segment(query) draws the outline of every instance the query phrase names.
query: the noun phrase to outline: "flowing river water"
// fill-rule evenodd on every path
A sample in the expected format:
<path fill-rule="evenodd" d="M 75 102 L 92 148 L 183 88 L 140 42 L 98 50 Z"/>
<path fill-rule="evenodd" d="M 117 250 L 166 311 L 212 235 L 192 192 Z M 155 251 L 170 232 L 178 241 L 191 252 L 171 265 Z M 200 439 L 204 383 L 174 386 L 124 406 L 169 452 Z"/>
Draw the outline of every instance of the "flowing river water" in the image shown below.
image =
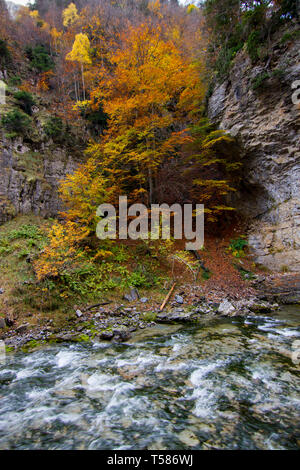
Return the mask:
<path fill-rule="evenodd" d="M 99 343 L 52 345 L 28 354 L 20 353 L 7 355 L 5 363 L 0 364 L 0 449 L 207 449 L 296 449 L 300 447 L 300 399 L 299 394 L 300 370 L 296 360 L 292 360 L 291 353 L 300 348 L 299 307 L 286 307 L 272 317 L 265 315 L 226 319 L 206 320 L 196 326 L 158 326 L 138 334 L 127 344 Z"/>

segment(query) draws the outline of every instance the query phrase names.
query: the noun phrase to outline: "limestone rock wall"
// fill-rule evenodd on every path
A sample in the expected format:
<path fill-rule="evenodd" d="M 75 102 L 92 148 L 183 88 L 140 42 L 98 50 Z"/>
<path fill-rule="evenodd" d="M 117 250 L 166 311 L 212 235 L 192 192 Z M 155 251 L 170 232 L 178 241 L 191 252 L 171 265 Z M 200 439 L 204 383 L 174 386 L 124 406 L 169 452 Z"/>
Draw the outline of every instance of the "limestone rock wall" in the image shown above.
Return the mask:
<path fill-rule="evenodd" d="M 270 62 L 267 68 L 261 65 L 253 66 L 247 54 L 243 50 L 237 55 L 228 79 L 223 83 L 217 84 L 209 101 L 208 112 L 211 119 L 237 138 L 242 148 L 244 166 L 242 184 L 239 191 L 235 196 L 234 203 L 239 211 L 249 219 L 249 243 L 255 261 L 274 270 L 283 270 L 300 271 L 300 106 L 292 102 L 292 83 L 300 78 L 300 40 L 293 43 L 283 44 L 279 41 L 274 44 Z M 260 86 L 255 89 L 255 85 L 264 76 Z"/>
<path fill-rule="evenodd" d="M 25 214 L 32 213 L 46 217 L 54 217 L 61 208 L 61 203 L 58 196 L 57 189 L 59 181 L 64 178 L 67 174 L 73 172 L 79 163 L 79 156 L 66 148 L 57 146 L 52 143 L 32 146 L 24 143 L 21 138 L 13 139 L 7 139 L 3 136 L 0 140 L 0 224 L 8 220 L 13 216 L 17 214 Z"/>

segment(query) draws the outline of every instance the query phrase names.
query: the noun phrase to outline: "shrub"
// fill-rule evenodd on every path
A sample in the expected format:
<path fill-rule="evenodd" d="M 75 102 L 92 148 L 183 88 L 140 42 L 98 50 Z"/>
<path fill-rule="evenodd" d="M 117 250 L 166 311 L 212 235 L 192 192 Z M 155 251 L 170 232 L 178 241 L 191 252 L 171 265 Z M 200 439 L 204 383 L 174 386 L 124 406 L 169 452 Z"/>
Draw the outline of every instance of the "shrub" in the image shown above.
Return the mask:
<path fill-rule="evenodd" d="M 40 240 L 44 238 L 45 236 L 38 226 L 34 225 L 22 225 L 17 229 L 13 230 L 9 233 L 7 237 L 9 241 L 20 239 Z"/>
<path fill-rule="evenodd" d="M 100 133 L 107 128 L 108 115 L 104 112 L 102 104 L 98 104 L 98 109 L 91 109 L 90 105 L 86 102 L 78 102 L 76 106 L 80 112 L 81 116 L 89 122 L 89 128 L 93 134 L 97 135 L 100 131 Z"/>
<path fill-rule="evenodd" d="M 19 91 L 14 94 L 14 98 L 17 100 L 18 104 L 21 108 L 26 114 L 31 115 L 32 113 L 32 107 L 35 103 L 35 101 L 31 93 L 24 91 Z"/>
<path fill-rule="evenodd" d="M 107 128 L 107 124 L 108 116 L 103 110 L 101 107 L 98 110 L 94 111 L 90 111 L 86 114 L 86 118 L 89 122 L 91 131 L 97 134 L 97 132 L 101 131 Z"/>
<path fill-rule="evenodd" d="M 252 79 L 252 86 L 253 90 L 264 87 L 265 85 L 265 81 L 270 78 L 270 74 L 267 72 L 262 72 Z"/>
<path fill-rule="evenodd" d="M 14 132 L 18 134 L 24 134 L 26 130 L 30 127 L 31 123 L 31 119 L 24 113 L 18 110 L 14 110 L 10 112 L 9 112 L 5 115 L 2 116 L 1 123 L 5 129 L 9 131 L 10 132 Z"/>
<path fill-rule="evenodd" d="M 232 252 L 232 255 L 238 258 L 245 256 L 244 249 L 248 244 L 248 242 L 243 235 L 239 238 L 230 240 L 230 244 L 228 250 Z"/>
<path fill-rule="evenodd" d="M 258 48 L 260 43 L 260 36 L 258 31 L 252 31 L 250 34 L 246 43 L 247 49 L 247 51 L 250 57 L 252 62 L 256 62 L 259 58 L 258 52 Z"/>
<path fill-rule="evenodd" d="M 10 58 L 10 53 L 7 44 L 5 40 L 0 39 L 0 63 L 3 65 L 7 64 L 9 62 Z"/>
<path fill-rule="evenodd" d="M 51 116 L 46 122 L 44 126 L 44 131 L 47 136 L 47 137 L 55 139 L 62 137 L 63 133 L 63 122 L 60 117 Z"/>
<path fill-rule="evenodd" d="M 229 71 L 232 60 L 234 59 L 238 51 L 243 47 L 243 43 L 238 43 L 238 44 L 230 48 L 225 47 L 221 49 L 221 50 L 218 56 L 215 67 L 218 73 L 218 77 L 223 77 L 227 75 Z"/>
<path fill-rule="evenodd" d="M 294 30 L 296 31 L 287 32 L 283 35 L 280 41 L 281 44 L 286 44 L 284 43 L 289 42 L 295 40 L 300 37 L 300 31 L 298 30 Z"/>
<path fill-rule="evenodd" d="M 21 85 L 22 81 L 21 77 L 17 75 L 10 77 L 8 83 L 11 86 L 17 86 Z"/>
<path fill-rule="evenodd" d="M 285 77 L 285 73 L 286 73 L 284 69 L 278 68 L 277 68 L 273 70 L 271 75 L 272 75 L 273 78 L 275 78 L 280 81 Z"/>
<path fill-rule="evenodd" d="M 54 65 L 54 63 L 47 49 L 44 45 L 38 45 L 34 47 L 28 46 L 25 50 L 27 56 L 30 60 L 33 67 L 34 68 L 40 72 L 47 72 L 52 69 L 53 69 Z"/>

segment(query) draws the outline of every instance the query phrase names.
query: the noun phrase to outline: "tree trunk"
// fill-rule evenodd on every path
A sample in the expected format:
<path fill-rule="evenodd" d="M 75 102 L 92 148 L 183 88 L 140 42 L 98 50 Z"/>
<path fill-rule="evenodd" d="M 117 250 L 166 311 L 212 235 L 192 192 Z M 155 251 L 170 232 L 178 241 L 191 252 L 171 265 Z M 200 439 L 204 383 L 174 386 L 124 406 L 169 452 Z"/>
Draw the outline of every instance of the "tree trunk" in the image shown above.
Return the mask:
<path fill-rule="evenodd" d="M 86 98 L 85 91 L 85 87 L 84 74 L 84 70 L 83 63 L 81 63 L 81 69 L 82 77 L 83 93 L 83 98 L 84 102 Z"/>
<path fill-rule="evenodd" d="M 149 192 L 149 201 L 150 207 L 153 202 L 153 186 L 152 171 L 150 167 L 148 170 L 148 176 Z"/>

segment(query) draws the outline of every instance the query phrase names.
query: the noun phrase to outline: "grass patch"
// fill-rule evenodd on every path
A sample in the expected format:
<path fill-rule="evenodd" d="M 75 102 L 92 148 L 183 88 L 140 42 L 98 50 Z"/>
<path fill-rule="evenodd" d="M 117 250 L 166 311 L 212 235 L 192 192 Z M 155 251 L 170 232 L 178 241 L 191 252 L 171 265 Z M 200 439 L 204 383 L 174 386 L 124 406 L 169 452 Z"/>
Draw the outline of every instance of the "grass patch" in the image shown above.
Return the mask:
<path fill-rule="evenodd" d="M 248 245 L 248 241 L 247 241 L 245 236 L 240 236 L 239 238 L 235 239 L 231 239 L 230 242 L 227 252 L 231 252 L 233 256 L 237 258 L 241 258 L 245 256 L 245 249 Z"/>
<path fill-rule="evenodd" d="M 143 321 L 148 322 L 155 322 L 157 318 L 157 313 L 155 312 L 147 312 L 145 313 L 141 316 L 141 317 Z"/>

